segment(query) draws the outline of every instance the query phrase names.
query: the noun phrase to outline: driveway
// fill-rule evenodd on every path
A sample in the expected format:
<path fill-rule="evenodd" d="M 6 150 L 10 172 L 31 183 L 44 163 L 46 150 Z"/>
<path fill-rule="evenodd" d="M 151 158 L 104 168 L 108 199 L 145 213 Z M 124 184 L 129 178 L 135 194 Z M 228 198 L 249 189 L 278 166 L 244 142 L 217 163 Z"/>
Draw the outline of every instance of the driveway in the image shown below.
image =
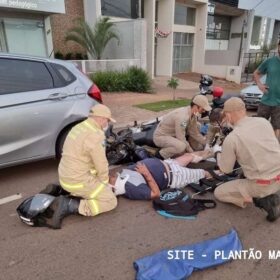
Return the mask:
<path fill-rule="evenodd" d="M 133 105 L 146 103 L 157 102 L 165 100 L 172 100 L 172 91 L 167 85 L 168 77 L 156 77 L 153 82 L 153 93 L 151 94 L 132 93 L 128 92 L 122 93 L 102 93 L 104 104 L 110 107 L 113 115 L 117 121 L 116 127 L 122 127 L 128 125 L 132 125 L 135 121 L 142 122 L 157 118 L 173 110 L 167 110 L 159 112 L 155 112 L 135 107 Z M 190 99 L 199 92 L 199 82 L 200 74 L 194 73 L 178 74 L 179 85 L 176 91 L 176 99 Z M 244 85 L 240 85 L 220 79 L 214 79 L 214 86 L 223 86 L 225 94 L 230 93 L 239 93 L 240 89 L 244 87 Z"/>

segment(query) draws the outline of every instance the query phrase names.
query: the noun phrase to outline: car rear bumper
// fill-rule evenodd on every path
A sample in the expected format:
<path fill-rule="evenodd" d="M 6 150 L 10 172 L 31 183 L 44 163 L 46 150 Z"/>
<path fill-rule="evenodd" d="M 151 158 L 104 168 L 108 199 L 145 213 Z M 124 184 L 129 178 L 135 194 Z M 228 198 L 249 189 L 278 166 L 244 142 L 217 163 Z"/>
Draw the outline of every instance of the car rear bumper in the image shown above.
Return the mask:
<path fill-rule="evenodd" d="M 253 108 L 257 108 L 261 100 L 260 98 L 250 98 L 244 97 L 243 100 L 247 108 L 248 107 Z"/>

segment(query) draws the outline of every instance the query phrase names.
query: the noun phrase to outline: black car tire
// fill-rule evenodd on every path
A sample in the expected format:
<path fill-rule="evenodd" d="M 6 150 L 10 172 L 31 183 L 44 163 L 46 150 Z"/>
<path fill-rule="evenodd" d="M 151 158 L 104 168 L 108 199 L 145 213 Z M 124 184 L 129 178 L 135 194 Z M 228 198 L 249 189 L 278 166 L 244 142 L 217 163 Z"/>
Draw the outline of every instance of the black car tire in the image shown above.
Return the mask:
<path fill-rule="evenodd" d="M 70 128 L 67 128 L 63 131 L 61 133 L 57 141 L 56 148 L 56 157 L 59 161 L 61 159 L 63 148 L 64 143 L 67 136 L 72 127 L 68 127 Z"/>

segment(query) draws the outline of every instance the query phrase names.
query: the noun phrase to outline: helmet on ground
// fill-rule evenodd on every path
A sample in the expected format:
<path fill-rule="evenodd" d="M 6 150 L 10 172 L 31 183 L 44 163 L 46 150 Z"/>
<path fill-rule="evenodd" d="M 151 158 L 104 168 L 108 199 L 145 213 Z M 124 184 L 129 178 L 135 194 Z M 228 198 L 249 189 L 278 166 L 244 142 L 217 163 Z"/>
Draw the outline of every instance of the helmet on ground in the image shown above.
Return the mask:
<path fill-rule="evenodd" d="M 47 226 L 47 222 L 46 220 L 47 218 L 51 218 L 52 214 L 50 210 L 48 208 L 52 203 L 54 201 L 55 197 L 47 194 L 36 194 L 36 195 L 28 198 L 23 201 L 16 209 L 20 219 L 24 223 L 30 226 Z"/>
<path fill-rule="evenodd" d="M 200 85 L 201 84 L 207 86 L 211 86 L 213 84 L 213 80 L 211 76 L 207 75 L 201 75 Z"/>
<path fill-rule="evenodd" d="M 213 97 L 219 98 L 220 97 L 223 95 L 224 91 L 222 87 L 214 87 L 213 92 Z"/>

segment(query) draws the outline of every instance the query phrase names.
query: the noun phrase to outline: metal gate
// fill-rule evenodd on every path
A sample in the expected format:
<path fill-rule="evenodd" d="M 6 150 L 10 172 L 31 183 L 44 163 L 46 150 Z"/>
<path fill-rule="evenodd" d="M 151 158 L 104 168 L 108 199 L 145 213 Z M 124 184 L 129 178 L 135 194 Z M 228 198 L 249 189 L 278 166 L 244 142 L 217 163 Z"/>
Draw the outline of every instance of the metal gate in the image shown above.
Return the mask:
<path fill-rule="evenodd" d="M 276 56 L 277 54 L 277 52 L 264 53 L 265 52 L 255 52 L 253 53 L 246 53 L 244 54 L 243 63 L 242 73 L 241 78 L 241 82 L 249 82 L 253 81 L 253 73 L 263 61 L 270 57 Z"/>

